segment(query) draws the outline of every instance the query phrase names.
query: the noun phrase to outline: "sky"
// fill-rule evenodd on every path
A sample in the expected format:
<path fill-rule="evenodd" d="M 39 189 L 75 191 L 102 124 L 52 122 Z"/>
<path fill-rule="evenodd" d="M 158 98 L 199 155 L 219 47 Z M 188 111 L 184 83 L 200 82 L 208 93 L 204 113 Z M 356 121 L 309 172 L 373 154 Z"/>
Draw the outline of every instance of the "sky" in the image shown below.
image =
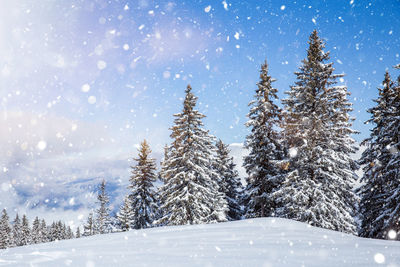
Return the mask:
<path fill-rule="evenodd" d="M 338 84 L 347 85 L 354 108 L 354 128 L 361 133 L 353 137 L 358 141 L 368 137 L 370 126 L 363 123 L 370 117 L 366 110 L 372 106 L 386 69 L 396 78 L 400 73 L 391 67 L 400 62 L 400 1 L 361 1 L 357 0 L 333 1 L 162 1 L 141 0 L 131 1 L 109 0 L 66 1 L 46 0 L 0 0 L 0 152 L 0 208 L 5 207 L 11 211 L 27 212 L 32 217 L 39 213 L 50 218 L 63 216 L 73 222 L 81 221 L 95 202 L 95 186 L 103 177 L 109 183 L 113 206 L 121 204 L 130 169 L 139 143 L 146 137 L 152 148 L 154 157 L 161 159 L 163 146 L 168 143 L 174 113 L 180 112 L 186 86 L 190 84 L 198 98 L 198 109 L 206 115 L 205 126 L 214 135 L 232 146 L 233 154 L 239 166 L 243 152 L 239 148 L 249 130 L 244 127 L 249 102 L 254 95 L 261 65 L 266 59 L 281 100 L 295 80 L 295 72 L 306 55 L 307 41 L 312 30 L 316 29 L 324 40 L 337 73 L 347 74 Z"/>

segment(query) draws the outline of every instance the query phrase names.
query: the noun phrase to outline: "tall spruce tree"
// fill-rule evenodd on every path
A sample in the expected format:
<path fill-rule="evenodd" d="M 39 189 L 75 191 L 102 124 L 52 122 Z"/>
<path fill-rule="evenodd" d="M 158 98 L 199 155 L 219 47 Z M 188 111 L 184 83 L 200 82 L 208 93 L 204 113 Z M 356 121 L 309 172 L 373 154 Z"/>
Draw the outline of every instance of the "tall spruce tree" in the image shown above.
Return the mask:
<path fill-rule="evenodd" d="M 19 217 L 19 214 L 17 213 L 12 225 L 12 230 L 13 242 L 15 246 L 21 246 L 23 245 L 22 240 L 22 229 L 21 221 Z"/>
<path fill-rule="evenodd" d="M 220 192 L 224 194 L 226 200 L 228 205 L 227 219 L 231 221 L 241 219 L 242 213 L 242 208 L 240 204 L 242 197 L 242 185 L 235 167 L 236 166 L 233 162 L 233 158 L 229 156 L 230 151 L 227 144 L 226 146 L 221 140 L 218 140 L 216 144 L 216 163 L 215 167 L 218 175 L 218 183 L 220 188 Z"/>
<path fill-rule="evenodd" d="M 376 106 L 367 111 L 373 116 L 367 122 L 375 125 L 370 134 L 370 137 L 364 140 L 363 143 L 367 147 L 362 156 L 360 163 L 364 165 L 364 175 L 361 180 L 365 183 L 360 189 L 361 200 L 360 207 L 361 219 L 360 236 L 387 239 L 389 230 L 400 231 L 400 217 L 399 213 L 400 207 L 400 197 L 398 192 L 400 189 L 400 176 L 399 172 L 400 160 L 399 154 L 400 148 L 400 90 L 399 83 L 395 84 L 390 77 L 388 71 L 386 71 L 382 88 L 379 88 L 379 95 L 376 101 Z"/>
<path fill-rule="evenodd" d="M 0 220 L 0 249 L 4 249 L 12 246 L 14 242 L 13 241 L 12 233 L 12 229 L 9 222 L 9 217 L 7 213 L 6 209 L 3 209 L 2 214 Z"/>
<path fill-rule="evenodd" d="M 382 231 L 384 222 L 381 220 L 375 221 L 382 213 L 385 200 L 388 196 L 386 191 L 387 187 L 387 182 L 382 174 L 390 158 L 390 155 L 385 147 L 390 144 L 390 139 L 386 140 L 384 137 L 390 118 L 391 108 L 390 104 L 393 93 L 393 83 L 388 72 L 386 72 L 382 83 L 384 87 L 378 88 L 379 95 L 376 101 L 376 106 L 368 110 L 372 117 L 366 123 L 374 125 L 369 137 L 361 143 L 366 146 L 359 163 L 363 165 L 364 174 L 361 180 L 365 183 L 359 190 L 361 198 L 360 204 L 361 224 L 359 235 L 364 237 L 379 238 L 385 238 L 385 234 Z"/>
<path fill-rule="evenodd" d="M 103 179 L 99 187 L 98 196 L 97 196 L 99 207 L 96 211 L 95 232 L 96 233 L 103 234 L 107 233 L 111 231 L 111 223 L 110 214 L 109 201 L 109 197 L 106 191 L 106 183 L 104 179 Z"/>
<path fill-rule="evenodd" d="M 186 94 L 182 112 L 174 115 L 175 119 L 171 137 L 174 140 L 169 148 L 169 153 L 168 157 L 164 162 L 164 176 L 165 184 L 161 188 L 160 192 L 163 214 L 162 218 L 156 223 L 167 225 L 177 225 L 207 223 L 226 220 L 227 203 L 223 195 L 218 190 L 219 188 L 216 180 L 213 179 L 218 176 L 213 169 L 214 163 L 214 158 L 213 154 L 215 150 L 213 143 L 213 137 L 209 135 L 208 131 L 202 128 L 203 125 L 202 120 L 205 116 L 195 109 L 197 98 L 192 92 L 192 89 L 189 84 L 185 92 Z"/>
<path fill-rule="evenodd" d="M 145 139 L 141 144 L 139 151 L 138 158 L 135 158 L 136 165 L 132 167 L 132 175 L 130 178 L 130 183 L 129 187 L 130 191 L 129 197 L 131 204 L 133 223 L 130 227 L 137 229 L 147 228 L 152 226 L 157 210 L 157 204 L 156 193 L 153 184 L 157 180 L 155 159 L 150 157 L 151 150 Z"/>
<path fill-rule="evenodd" d="M 253 100 L 249 103 L 250 109 L 248 116 L 249 120 L 246 122 L 246 126 L 251 129 L 250 134 L 246 137 L 245 146 L 249 151 L 249 155 L 244 158 L 244 167 L 248 176 L 246 179 L 247 182 L 246 193 L 244 201 L 246 208 L 246 217 L 250 218 L 255 217 L 275 216 L 276 202 L 272 194 L 279 186 L 283 178 L 282 160 L 284 159 L 284 148 L 281 142 L 281 136 L 279 130 L 282 118 L 280 109 L 276 104 L 277 98 L 277 89 L 273 88 L 271 83 L 275 81 L 268 73 L 268 65 L 266 61 L 261 67 L 260 76 L 260 80 L 257 85 L 257 89 Z"/>
<path fill-rule="evenodd" d="M 296 74 L 298 80 L 288 93 L 288 98 L 283 100 L 286 110 L 285 137 L 290 157 L 288 174 L 278 190 L 274 194 L 278 203 L 277 215 L 283 217 L 305 222 L 315 226 L 354 234 L 356 229 L 353 217 L 355 208 L 358 198 L 351 189 L 357 177 L 355 171 L 357 164 L 351 159 L 350 154 L 355 152 L 354 142 L 350 135 L 355 132 L 351 129 L 351 119 L 348 114 L 351 110 L 351 105 L 347 99 L 348 94 L 346 86 L 336 86 L 336 78 L 343 76 L 333 74 L 333 63 L 326 63 L 329 58 L 329 52 L 324 52 L 325 43 L 318 37 L 318 33 L 315 29 L 310 37 L 306 58 Z"/>
<path fill-rule="evenodd" d="M 387 127 L 385 133 L 386 137 L 391 141 L 385 148 L 386 152 L 390 154 L 390 158 L 385 167 L 384 177 L 383 180 L 388 181 L 387 186 L 387 197 L 384 204 L 382 215 L 376 219 L 384 221 L 381 232 L 389 238 L 393 238 L 388 235 L 389 231 L 393 231 L 397 233 L 396 239 L 400 241 L 400 76 L 399 74 L 397 81 L 393 86 L 393 95 L 390 100 L 390 104 L 391 109 Z M 400 63 L 395 68 L 400 69 Z"/>

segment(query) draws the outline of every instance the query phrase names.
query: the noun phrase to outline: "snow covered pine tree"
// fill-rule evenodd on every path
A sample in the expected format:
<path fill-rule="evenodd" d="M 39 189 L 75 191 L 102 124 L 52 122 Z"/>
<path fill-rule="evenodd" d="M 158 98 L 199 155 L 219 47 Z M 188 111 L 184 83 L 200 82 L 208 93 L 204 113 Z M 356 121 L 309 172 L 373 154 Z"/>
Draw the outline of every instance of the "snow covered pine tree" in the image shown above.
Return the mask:
<path fill-rule="evenodd" d="M 21 244 L 23 245 L 27 245 L 32 243 L 31 236 L 31 230 L 29 226 L 29 222 L 27 216 L 24 214 L 22 218 L 21 233 L 22 233 L 21 238 Z"/>
<path fill-rule="evenodd" d="M 3 209 L 0 221 L 0 249 L 4 249 L 12 246 L 14 242 L 13 243 L 12 229 L 9 222 L 9 217 L 7 213 L 6 209 Z"/>
<path fill-rule="evenodd" d="M 151 150 L 145 139 L 141 144 L 139 151 L 138 158 L 134 159 L 136 161 L 136 165 L 132 167 L 132 175 L 130 178 L 130 183 L 129 187 L 130 191 L 129 198 L 131 209 L 132 220 L 131 227 L 137 229 L 147 228 L 151 227 L 156 216 L 157 208 L 157 199 L 153 184 L 157 180 L 155 159 L 150 157 Z M 129 216 L 129 214 L 125 214 L 125 216 Z"/>
<path fill-rule="evenodd" d="M 48 242 L 48 229 L 46 223 L 44 219 L 42 219 L 40 225 L 40 230 L 41 236 L 40 234 L 41 240 L 40 238 L 41 242 L 41 243 Z"/>
<path fill-rule="evenodd" d="M 354 141 L 349 135 L 355 132 L 350 128 L 352 121 L 348 114 L 351 109 L 351 105 L 347 100 L 348 93 L 346 86 L 335 86 L 337 78 L 344 75 L 334 75 L 333 63 L 325 63 L 329 58 L 329 53 L 322 51 L 325 45 L 314 29 L 309 39 L 309 47 L 307 51 L 307 56 L 296 75 L 298 80 L 288 93 L 288 98 L 283 101 L 286 109 L 285 134 L 286 142 L 289 146 L 288 150 L 290 156 L 288 173 L 279 190 L 274 193 L 278 203 L 277 216 L 301 221 L 320 227 L 355 234 L 356 230 L 355 223 L 353 218 L 358 198 L 352 190 L 352 186 L 356 179 L 355 171 L 357 164 L 350 158 L 350 154 L 355 152 Z"/>
<path fill-rule="evenodd" d="M 206 116 L 195 109 L 197 99 L 192 92 L 192 88 L 188 85 L 186 91 L 183 109 L 181 113 L 175 114 L 175 125 L 171 128 L 172 132 L 171 137 L 173 141 L 169 149 L 169 153 L 168 157 L 164 162 L 163 178 L 165 183 L 160 190 L 161 207 L 163 214 L 162 218 L 157 221 L 157 224 L 168 225 L 180 225 L 189 224 L 208 223 L 220 221 L 226 221 L 227 203 L 223 195 L 219 191 L 218 183 L 212 177 L 217 177 L 217 173 L 213 169 L 213 155 L 215 148 L 213 144 L 213 137 L 209 135 L 208 131 L 202 128 L 203 124 L 201 120 Z"/>
<path fill-rule="evenodd" d="M 363 145 L 367 146 L 360 160 L 360 164 L 364 164 L 364 175 L 361 180 L 366 183 L 359 190 L 361 197 L 360 207 L 361 221 L 360 236 L 374 238 L 390 238 L 388 235 L 390 230 L 397 232 L 400 230 L 400 175 L 399 171 L 400 161 L 400 84 L 399 86 L 400 75 L 396 85 L 392 80 L 387 70 L 383 82 L 383 87 L 379 88 L 379 96 L 376 102 L 376 106 L 368 110 L 373 117 L 365 123 L 372 123 L 376 126 L 371 130 L 370 137 L 363 141 Z"/>
<path fill-rule="evenodd" d="M 388 120 L 387 134 L 390 139 L 390 143 L 384 148 L 389 151 L 391 156 L 386 168 L 385 173 L 386 178 L 383 179 L 390 181 L 387 185 L 388 187 L 388 198 L 385 199 L 382 216 L 384 221 L 383 232 L 388 234 L 388 238 L 400 240 L 400 74 L 394 87 L 394 95 L 389 106 L 392 106 L 392 111 L 389 122 Z M 400 63 L 394 68 L 400 69 Z"/>
<path fill-rule="evenodd" d="M 284 158 L 284 149 L 281 141 L 281 137 L 278 131 L 281 123 L 281 111 L 274 101 L 278 100 L 277 93 L 277 89 L 273 88 L 271 84 L 274 80 L 268 73 L 268 65 L 266 61 L 261 67 L 260 76 L 260 80 L 257 84 L 258 88 L 253 100 L 249 103 L 250 109 L 248 116 L 249 119 L 245 125 L 251 129 L 251 133 L 246 137 L 245 146 L 249 151 L 249 155 L 245 157 L 243 166 L 246 170 L 248 177 L 246 178 L 247 186 L 245 191 L 244 202 L 247 218 L 273 216 L 275 213 L 276 204 L 272 194 L 279 186 L 283 178 L 284 171 L 282 167 L 282 161 Z"/>
<path fill-rule="evenodd" d="M 242 185 L 240 180 L 238 177 L 238 173 L 235 169 L 235 165 L 233 162 L 233 158 L 229 156 L 230 151 L 227 145 L 225 145 L 220 139 L 216 144 L 216 152 L 215 167 L 219 179 L 218 183 L 220 187 L 220 192 L 224 194 L 226 200 L 228 205 L 227 219 L 230 221 L 236 220 L 240 220 L 242 215 L 242 208 L 240 204 L 242 197 Z"/>
<path fill-rule="evenodd" d="M 12 225 L 12 229 L 13 243 L 14 246 L 22 246 L 22 229 L 21 221 L 19 217 L 19 214 L 17 213 Z"/>
<path fill-rule="evenodd" d="M 35 217 L 34 222 L 33 220 L 31 235 L 32 243 L 35 244 L 42 243 L 43 241 L 42 235 L 40 227 L 40 221 L 38 217 Z"/>
<path fill-rule="evenodd" d="M 76 231 L 75 238 L 81 238 L 81 234 L 80 227 L 77 227 Z"/>
<path fill-rule="evenodd" d="M 124 231 L 128 231 L 131 227 L 132 226 L 134 221 L 133 216 L 132 204 L 130 200 L 129 195 L 127 195 L 124 199 L 124 201 L 123 206 L 122 204 L 118 213 L 117 212 L 118 225 L 120 230 Z"/>
<path fill-rule="evenodd" d="M 84 224 L 84 229 L 83 236 L 88 236 L 95 235 L 96 233 L 96 229 L 93 213 L 91 213 L 93 212 L 89 213 L 86 224 Z"/>
<path fill-rule="evenodd" d="M 95 226 L 96 232 L 97 232 L 101 234 L 109 233 L 111 230 L 110 210 L 109 207 L 109 197 L 106 191 L 106 183 L 104 179 L 103 179 L 99 187 L 99 190 L 97 198 L 98 199 L 98 203 L 100 206 L 96 211 L 96 217 Z"/>

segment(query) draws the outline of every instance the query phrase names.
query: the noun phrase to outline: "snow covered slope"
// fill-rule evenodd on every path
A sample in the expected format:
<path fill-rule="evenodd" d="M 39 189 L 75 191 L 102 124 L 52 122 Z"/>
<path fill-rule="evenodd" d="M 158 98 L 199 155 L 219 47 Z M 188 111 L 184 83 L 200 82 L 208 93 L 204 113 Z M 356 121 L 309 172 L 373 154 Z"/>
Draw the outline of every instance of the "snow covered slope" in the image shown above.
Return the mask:
<path fill-rule="evenodd" d="M 0 266 L 6 265 L 15 266 L 83 266 L 87 267 L 100 266 L 275 266 L 331 266 L 335 267 L 346 266 L 388 266 L 392 267 L 400 266 L 400 242 L 364 239 L 332 231 L 311 227 L 305 224 L 289 220 L 273 218 L 256 219 L 216 224 L 157 228 L 104 235 L 16 248 L 5 250 L 0 250 Z"/>

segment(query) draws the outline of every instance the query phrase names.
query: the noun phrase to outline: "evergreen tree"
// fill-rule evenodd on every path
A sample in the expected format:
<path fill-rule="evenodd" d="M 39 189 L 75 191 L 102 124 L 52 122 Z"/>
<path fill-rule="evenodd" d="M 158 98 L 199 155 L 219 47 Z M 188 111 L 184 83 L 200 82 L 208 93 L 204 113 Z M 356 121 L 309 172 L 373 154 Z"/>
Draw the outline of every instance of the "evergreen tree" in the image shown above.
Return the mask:
<path fill-rule="evenodd" d="M 383 173 L 383 180 L 387 181 L 387 198 L 385 198 L 385 202 L 382 211 L 382 215 L 374 221 L 384 221 L 381 232 L 387 239 L 390 230 L 394 231 L 398 234 L 396 238 L 400 241 L 400 166 L 400 91 L 400 75 L 399 75 L 396 84 L 393 84 L 393 94 L 390 100 L 390 108 L 391 106 L 388 122 L 384 136 L 391 141 L 386 146 L 384 151 L 390 155 L 388 162 L 385 165 L 385 170 Z M 394 67 L 400 70 L 400 64 Z"/>
<path fill-rule="evenodd" d="M 296 75 L 298 80 L 288 93 L 288 98 L 283 101 L 286 109 L 285 136 L 290 157 L 288 173 L 279 189 L 273 194 L 276 198 L 279 207 L 277 211 L 278 216 L 298 220 L 316 226 L 349 233 L 355 233 L 355 223 L 353 218 L 355 206 L 358 200 L 352 189 L 356 177 L 355 170 L 357 165 L 350 157 L 350 153 L 355 151 L 354 142 L 349 136 L 355 131 L 351 130 L 351 119 L 348 114 L 351 109 L 351 105 L 347 100 L 348 93 L 346 86 L 336 86 L 336 78 L 343 76 L 333 74 L 333 63 L 326 63 L 329 58 L 329 53 L 322 51 L 325 45 L 318 35 L 314 30 L 310 37 L 307 56 Z"/>
<path fill-rule="evenodd" d="M 37 244 L 42 242 L 42 239 L 40 225 L 40 221 L 38 217 L 35 217 L 34 222 L 33 220 L 31 235 L 32 242 L 33 244 Z"/>
<path fill-rule="evenodd" d="M 246 217 L 257 217 L 272 216 L 275 214 L 276 204 L 272 194 L 279 186 L 283 177 L 283 172 L 281 165 L 284 158 L 284 150 L 278 130 L 281 123 L 281 109 L 274 103 L 278 100 L 277 93 L 277 89 L 273 88 L 271 83 L 275 81 L 268 73 L 268 65 L 266 61 L 261 67 L 260 78 L 254 99 L 249 103 L 250 109 L 246 126 L 251 129 L 251 133 L 246 137 L 245 146 L 249 151 L 249 155 L 244 158 L 244 167 L 248 175 L 247 180 L 246 194 L 244 202 L 247 208 Z"/>
<path fill-rule="evenodd" d="M 8 214 L 7 215 L 6 209 L 3 209 L 2 214 L 0 221 L 0 249 L 4 249 L 9 247 L 13 245 L 12 230 L 11 226 L 10 226 Z"/>
<path fill-rule="evenodd" d="M 29 222 L 27 216 L 24 214 L 22 218 L 22 223 L 21 230 L 22 234 L 21 239 L 21 243 L 22 245 L 26 245 L 31 244 L 31 231 L 29 226 Z"/>
<path fill-rule="evenodd" d="M 383 159 L 387 163 L 389 154 L 385 150 L 385 145 L 387 141 L 383 139 L 383 134 L 386 130 L 388 122 L 387 116 L 390 112 L 390 99 L 393 94 L 393 83 L 388 72 L 386 72 L 382 88 L 378 88 L 379 92 L 379 96 L 376 101 L 376 106 L 368 110 L 372 117 L 366 123 L 371 123 L 375 125 L 371 131 L 370 136 L 361 143 L 366 146 L 359 163 L 363 165 L 364 174 L 361 180 L 366 183 L 359 190 L 361 198 L 360 204 L 361 224 L 359 235 L 364 237 L 381 238 L 386 238 L 380 234 L 383 226 L 381 220 L 379 225 L 375 224 L 375 219 L 381 215 L 385 200 L 387 196 L 385 192 L 386 186 L 386 182 L 381 174 L 384 170 L 385 166 L 379 162 Z"/>
<path fill-rule="evenodd" d="M 100 233 L 101 234 L 107 233 L 111 231 L 111 221 L 110 217 L 109 200 L 105 187 L 106 187 L 106 183 L 103 179 L 99 187 L 99 191 L 97 199 L 100 206 L 97 210 L 96 225 L 96 232 Z"/>
<path fill-rule="evenodd" d="M 132 167 L 132 175 L 130 178 L 129 190 L 130 189 L 129 199 L 131 203 L 131 209 L 133 221 L 132 228 L 139 229 L 151 227 L 156 215 L 157 205 L 156 194 L 152 183 L 156 181 L 156 168 L 155 159 L 151 158 L 150 156 L 151 150 L 145 139 L 141 144 L 139 151 L 138 158 L 134 159 L 136 161 L 136 165 Z"/>
<path fill-rule="evenodd" d="M 190 85 L 186 89 L 183 111 L 175 116 L 174 126 L 171 128 L 172 132 L 171 137 L 174 140 L 169 148 L 169 154 L 164 163 L 165 170 L 163 173 L 165 183 L 160 190 L 160 195 L 163 213 L 162 218 L 156 223 L 167 225 L 176 225 L 206 223 L 226 220 L 227 203 L 223 196 L 218 190 L 219 188 L 217 183 L 213 178 L 218 176 L 213 169 L 214 161 L 213 154 L 215 150 L 213 143 L 213 138 L 203 127 L 202 120 L 205 116 L 195 109 L 197 99 L 192 92 Z"/>
<path fill-rule="evenodd" d="M 39 239 L 40 243 L 48 242 L 49 241 L 48 238 L 48 228 L 44 219 L 42 219 L 40 225 L 40 229 L 39 233 L 40 231 Z"/>
<path fill-rule="evenodd" d="M 229 156 L 230 151 L 227 145 L 225 145 L 220 139 L 216 145 L 217 150 L 216 153 L 216 166 L 215 166 L 218 176 L 218 183 L 221 191 L 224 195 L 228 205 L 227 219 L 231 221 L 241 219 L 242 213 L 242 209 L 240 205 L 240 202 L 242 198 L 242 185 L 240 180 L 238 177 L 238 173 L 235 169 L 235 165 L 233 162 L 233 158 Z"/>
<path fill-rule="evenodd" d="M 19 217 L 18 213 L 17 213 L 12 226 L 13 242 L 15 246 L 21 246 L 23 245 L 22 240 L 22 228 L 21 221 Z"/>
<path fill-rule="evenodd" d="M 51 225 L 49 226 L 47 239 L 48 239 L 49 243 L 50 242 L 57 240 L 58 240 L 58 235 L 59 237 L 57 223 L 53 221 Z"/>
<path fill-rule="evenodd" d="M 77 227 L 76 233 L 75 236 L 76 238 L 80 238 L 81 236 L 80 227 Z"/>
<path fill-rule="evenodd" d="M 56 240 L 64 240 L 66 235 L 66 229 L 65 224 L 63 224 L 60 220 L 55 223 Z"/>
<path fill-rule="evenodd" d="M 66 226 L 65 237 L 65 239 L 73 239 L 74 237 L 74 235 L 70 226 Z"/>
<path fill-rule="evenodd" d="M 83 236 L 90 236 L 96 234 L 95 223 L 93 215 L 93 213 L 89 213 L 86 224 L 84 225 L 84 229 Z"/>
<path fill-rule="evenodd" d="M 129 196 L 125 197 L 123 205 L 121 206 L 117 216 L 119 227 L 122 231 L 129 231 L 130 228 L 133 223 L 133 216 L 132 203 L 130 200 Z"/>
<path fill-rule="evenodd" d="M 367 148 L 363 153 L 360 162 L 363 166 L 364 174 L 361 180 L 366 183 L 359 190 L 361 197 L 360 207 L 361 219 L 360 236 L 375 238 L 387 238 L 388 231 L 392 229 L 396 231 L 400 231 L 399 222 L 400 217 L 398 214 L 399 197 L 397 192 L 399 183 L 399 147 L 400 99 L 400 90 L 391 79 L 389 74 L 386 70 L 382 88 L 378 88 L 379 92 L 379 96 L 376 101 L 376 106 L 368 110 L 372 118 L 365 123 L 372 123 L 375 125 L 370 134 L 370 137 L 364 140 L 363 143 Z"/>

